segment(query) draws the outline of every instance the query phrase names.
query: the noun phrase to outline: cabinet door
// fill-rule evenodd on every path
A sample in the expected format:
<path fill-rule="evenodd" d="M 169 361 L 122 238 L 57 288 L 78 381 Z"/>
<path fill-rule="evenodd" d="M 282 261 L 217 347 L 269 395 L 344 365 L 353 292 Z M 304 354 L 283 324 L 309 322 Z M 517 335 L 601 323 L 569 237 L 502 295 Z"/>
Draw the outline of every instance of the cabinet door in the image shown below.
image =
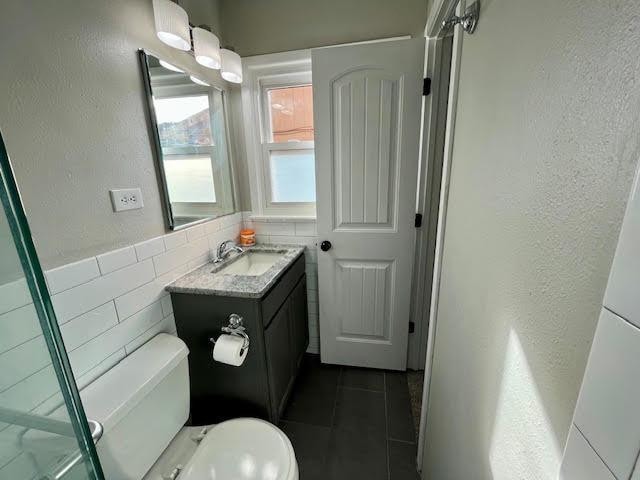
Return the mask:
<path fill-rule="evenodd" d="M 270 390 L 272 405 L 274 411 L 272 421 L 276 421 L 282 408 L 282 403 L 290 382 L 292 378 L 291 373 L 291 357 L 293 353 L 290 346 L 290 333 L 289 333 L 291 302 L 287 299 L 273 318 L 265 332 L 265 342 L 269 375 Z"/>
<path fill-rule="evenodd" d="M 301 281 L 296 286 L 291 295 L 291 337 L 292 359 L 292 366 L 295 372 L 308 345 L 309 336 L 308 323 L 308 312 L 307 299 L 306 280 L 304 276 Z"/>

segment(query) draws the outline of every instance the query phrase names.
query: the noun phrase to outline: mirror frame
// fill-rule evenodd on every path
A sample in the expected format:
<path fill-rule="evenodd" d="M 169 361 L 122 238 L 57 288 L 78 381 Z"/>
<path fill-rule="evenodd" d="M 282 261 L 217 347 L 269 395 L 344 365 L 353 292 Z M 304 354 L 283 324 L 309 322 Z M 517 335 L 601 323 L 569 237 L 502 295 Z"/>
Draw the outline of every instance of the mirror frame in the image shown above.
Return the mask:
<path fill-rule="evenodd" d="M 167 178 L 162 164 L 163 160 L 162 151 L 153 97 L 148 59 L 149 54 L 159 59 L 162 57 L 144 49 L 138 49 L 138 56 L 142 72 L 147 108 L 148 122 L 154 154 L 156 171 L 161 195 L 167 228 L 172 231 L 177 231 L 218 218 L 236 213 L 238 208 L 238 200 L 236 178 L 233 157 L 231 149 L 231 141 L 227 106 L 226 93 L 224 89 L 211 85 L 210 88 L 220 91 L 222 95 L 223 114 L 225 125 L 225 134 L 227 145 L 227 155 L 229 163 L 231 198 L 233 202 L 233 210 L 227 214 L 219 215 L 213 215 L 209 217 L 178 225 L 177 226 L 173 217 L 172 208 L 168 188 Z"/>

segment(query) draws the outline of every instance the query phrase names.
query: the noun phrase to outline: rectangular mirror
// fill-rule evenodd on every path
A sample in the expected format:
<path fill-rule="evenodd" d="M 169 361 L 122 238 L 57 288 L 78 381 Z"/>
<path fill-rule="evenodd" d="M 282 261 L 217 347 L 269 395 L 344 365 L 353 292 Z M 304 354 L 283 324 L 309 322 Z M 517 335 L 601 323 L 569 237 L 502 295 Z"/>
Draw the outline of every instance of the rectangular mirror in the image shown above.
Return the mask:
<path fill-rule="evenodd" d="M 191 76 L 156 57 L 141 50 L 140 57 L 147 93 L 152 133 L 167 215 L 167 222 L 170 229 L 175 230 L 194 223 L 234 212 L 232 171 L 229 156 L 223 91 L 214 87 L 195 82 Z"/>

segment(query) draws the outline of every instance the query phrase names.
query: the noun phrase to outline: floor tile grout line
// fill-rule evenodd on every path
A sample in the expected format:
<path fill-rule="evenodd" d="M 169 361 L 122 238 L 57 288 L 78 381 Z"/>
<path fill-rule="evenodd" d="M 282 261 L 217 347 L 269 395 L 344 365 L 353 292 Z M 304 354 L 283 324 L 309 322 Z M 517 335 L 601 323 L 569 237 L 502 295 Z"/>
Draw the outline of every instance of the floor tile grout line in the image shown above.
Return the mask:
<path fill-rule="evenodd" d="M 331 424 L 331 429 L 333 429 L 337 407 L 338 393 L 338 388 L 340 388 L 340 382 L 342 378 L 343 370 L 343 368 L 340 368 L 339 374 L 334 397 L 334 404 L 332 413 Z"/>
<path fill-rule="evenodd" d="M 327 448 L 323 456 L 323 465 L 326 466 L 329 459 L 329 453 L 333 436 L 335 419 L 337 409 L 338 397 L 338 390 L 340 387 L 340 383 L 344 369 L 341 366 L 338 376 L 335 390 L 334 395 L 334 402 L 331 420 L 329 430 L 329 448 Z"/>
<path fill-rule="evenodd" d="M 285 423 L 289 423 L 293 424 L 309 426 L 319 428 L 327 428 L 331 429 L 331 426 L 323 425 L 312 423 L 296 420 L 292 420 L 284 418 L 280 418 L 280 422 Z"/>
<path fill-rule="evenodd" d="M 383 390 L 375 390 L 358 387 L 355 387 L 343 385 L 338 385 L 338 388 L 342 388 L 345 389 L 362 391 L 374 393 L 385 393 L 385 391 Z"/>
<path fill-rule="evenodd" d="M 399 439 L 390 437 L 388 437 L 388 440 L 392 442 L 403 443 L 403 444 L 412 445 L 416 445 L 416 442 Z"/>
<path fill-rule="evenodd" d="M 383 372 L 383 380 L 385 412 L 385 437 L 387 468 L 387 476 L 388 480 L 391 480 L 390 470 L 390 461 L 389 442 L 388 435 L 389 437 L 388 426 L 388 410 L 387 397 L 386 372 Z"/>

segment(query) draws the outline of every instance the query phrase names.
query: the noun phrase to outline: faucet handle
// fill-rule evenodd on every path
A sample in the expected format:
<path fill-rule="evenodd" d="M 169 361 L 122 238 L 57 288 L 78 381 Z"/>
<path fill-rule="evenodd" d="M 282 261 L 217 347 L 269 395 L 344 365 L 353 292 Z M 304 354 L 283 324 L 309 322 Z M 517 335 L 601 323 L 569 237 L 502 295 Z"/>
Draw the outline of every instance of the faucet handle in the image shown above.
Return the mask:
<path fill-rule="evenodd" d="M 218 247 L 218 252 L 219 256 L 221 255 L 227 245 L 233 241 L 231 240 L 226 240 L 222 242 L 221 242 Z"/>
<path fill-rule="evenodd" d="M 224 258 L 223 257 L 225 253 L 227 245 L 232 244 L 235 246 L 235 243 L 231 240 L 225 240 L 219 244 L 217 248 L 216 257 L 214 260 L 215 263 L 221 262 Z"/>

